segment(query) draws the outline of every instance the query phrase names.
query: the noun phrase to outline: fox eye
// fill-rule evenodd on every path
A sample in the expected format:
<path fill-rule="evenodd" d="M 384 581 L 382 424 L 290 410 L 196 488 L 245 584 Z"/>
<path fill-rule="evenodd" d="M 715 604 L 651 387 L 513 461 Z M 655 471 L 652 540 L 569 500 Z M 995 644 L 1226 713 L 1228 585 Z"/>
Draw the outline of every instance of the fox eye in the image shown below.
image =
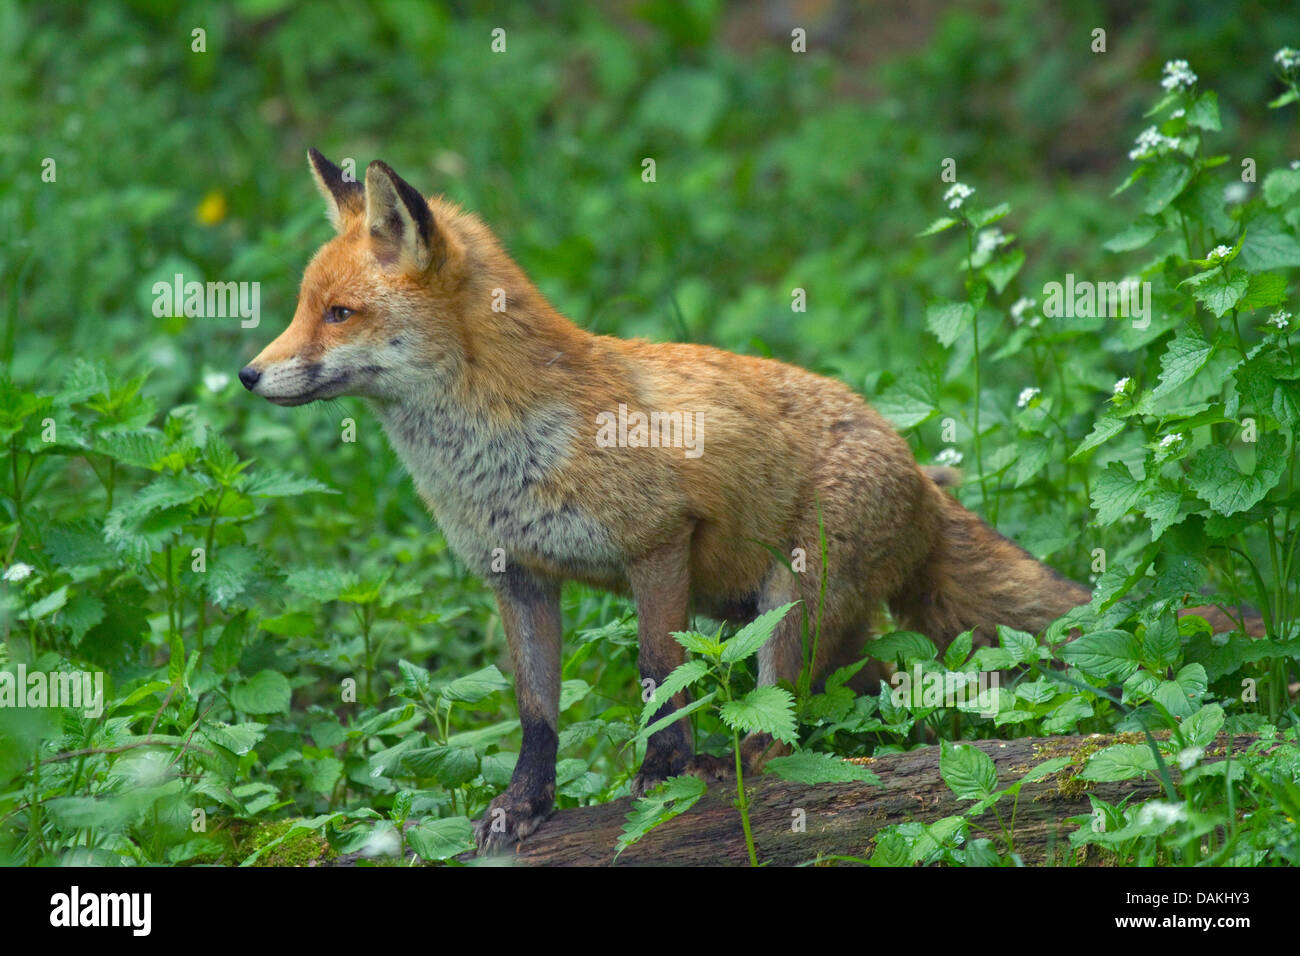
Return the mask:
<path fill-rule="evenodd" d="M 353 314 L 353 310 L 342 306 L 335 305 L 330 307 L 327 311 L 325 321 L 331 323 L 340 323 L 345 321 Z"/>

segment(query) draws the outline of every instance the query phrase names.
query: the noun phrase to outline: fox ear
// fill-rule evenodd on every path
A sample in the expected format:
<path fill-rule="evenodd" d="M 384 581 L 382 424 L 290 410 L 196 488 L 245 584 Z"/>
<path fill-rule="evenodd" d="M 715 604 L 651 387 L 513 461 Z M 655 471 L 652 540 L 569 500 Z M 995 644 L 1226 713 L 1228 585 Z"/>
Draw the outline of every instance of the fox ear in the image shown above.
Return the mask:
<path fill-rule="evenodd" d="M 397 264 L 403 271 L 423 272 L 436 260 L 439 264 L 445 256 L 445 245 L 426 201 L 419 191 L 402 179 L 386 164 L 380 161 L 372 161 L 367 168 L 365 187 L 366 221 L 376 255 L 383 264 Z"/>
<path fill-rule="evenodd" d="M 327 159 L 317 149 L 311 148 L 308 152 L 309 163 L 318 189 L 326 200 L 328 217 L 337 232 L 344 232 L 348 218 L 364 214 L 365 196 L 363 186 L 354 179 L 346 179 L 342 170 Z"/>

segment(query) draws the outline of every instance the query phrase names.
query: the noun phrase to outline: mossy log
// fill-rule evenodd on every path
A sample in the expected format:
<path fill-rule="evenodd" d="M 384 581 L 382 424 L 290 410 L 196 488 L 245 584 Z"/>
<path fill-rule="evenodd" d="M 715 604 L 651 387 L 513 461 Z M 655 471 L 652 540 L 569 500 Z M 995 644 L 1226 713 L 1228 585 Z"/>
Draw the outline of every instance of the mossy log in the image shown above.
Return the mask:
<path fill-rule="evenodd" d="M 873 837 L 882 827 L 908 821 L 931 822 L 968 811 L 972 801 L 957 799 L 940 777 L 938 745 L 865 761 L 881 784 L 851 783 L 810 786 L 786 782 L 769 773 L 756 778 L 751 785 L 751 823 L 760 862 L 776 865 L 795 865 L 833 858 L 869 858 L 874 848 Z M 1152 778 L 1098 784 L 1075 778 L 1090 755 L 1114 743 L 1143 743 L 1141 733 L 971 741 L 994 760 L 1001 789 L 1015 782 L 1037 765 L 1055 757 L 1070 757 L 1071 764 L 1060 772 L 1025 785 L 1021 791 L 1014 832 L 1015 848 L 1027 865 L 1064 861 L 1069 850 L 1067 818 L 1092 812 L 1088 792 L 1114 804 L 1131 794 L 1137 800 L 1159 793 L 1161 784 Z M 701 800 L 685 813 L 661 825 L 618 857 L 617 866 L 711 866 L 748 864 L 748 857 L 734 792 L 715 782 Z M 518 866 L 596 866 L 613 864 L 617 841 L 631 801 L 624 799 L 602 805 L 560 811 L 516 849 L 510 860 Z M 1206 760 L 1223 759 L 1229 739 L 1222 736 L 1207 750 Z M 1000 828 L 990 811 L 974 821 L 996 834 Z M 1232 741 L 1232 753 L 1238 753 L 1255 738 L 1240 736 Z M 1009 817 L 1011 799 L 1005 797 L 998 810 Z M 803 830 L 794 825 L 803 810 Z M 1076 863 L 1099 862 L 1094 859 L 1075 859 Z"/>

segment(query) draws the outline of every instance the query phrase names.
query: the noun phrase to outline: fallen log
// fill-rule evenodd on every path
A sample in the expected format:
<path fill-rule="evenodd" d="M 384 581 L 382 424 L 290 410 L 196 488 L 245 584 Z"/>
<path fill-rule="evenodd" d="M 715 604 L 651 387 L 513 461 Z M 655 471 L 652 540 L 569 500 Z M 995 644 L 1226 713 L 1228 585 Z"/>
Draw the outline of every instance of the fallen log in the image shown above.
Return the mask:
<path fill-rule="evenodd" d="M 908 821 L 930 822 L 970 810 L 971 801 L 957 799 L 940 777 L 938 745 L 864 761 L 880 779 L 880 784 L 848 783 L 811 786 L 786 782 L 769 773 L 755 778 L 751 787 L 751 823 L 760 863 L 796 865 L 839 857 L 869 858 L 874 848 L 872 838 L 882 827 Z M 1096 784 L 1074 779 L 1092 753 L 1114 743 L 1142 743 L 1143 734 L 1097 735 L 970 741 L 994 759 L 1001 789 L 1015 782 L 1039 764 L 1055 757 L 1069 757 L 1071 764 L 1058 773 L 1025 785 L 1021 792 L 1014 833 L 1015 848 L 1027 865 L 1062 862 L 1070 851 L 1067 818 L 1092 812 L 1088 792 L 1114 804 L 1131 794 L 1136 800 L 1157 794 L 1162 785 L 1151 778 Z M 698 866 L 747 865 L 748 857 L 734 790 L 713 782 L 704 797 L 685 813 L 659 826 L 619 856 L 617 866 Z M 614 864 L 615 847 L 632 800 L 622 799 L 607 804 L 560 811 L 516 849 L 509 862 L 530 866 L 598 866 Z M 1222 736 L 1207 750 L 1206 760 L 1223 759 L 1229 738 Z M 999 829 L 991 811 L 974 820 L 996 834 Z M 1243 736 L 1232 739 L 1232 753 L 1238 753 L 1255 738 Z M 1005 818 L 1010 812 L 1009 797 L 998 806 Z M 794 825 L 803 811 L 803 830 Z M 1076 858 L 1075 863 L 1097 862 L 1093 859 Z"/>

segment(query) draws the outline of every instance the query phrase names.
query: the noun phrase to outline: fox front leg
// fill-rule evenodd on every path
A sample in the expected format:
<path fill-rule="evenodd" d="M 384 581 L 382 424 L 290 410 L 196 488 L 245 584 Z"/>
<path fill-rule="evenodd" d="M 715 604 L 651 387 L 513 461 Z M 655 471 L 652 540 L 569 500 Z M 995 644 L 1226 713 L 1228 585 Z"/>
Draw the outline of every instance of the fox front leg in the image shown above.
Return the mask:
<path fill-rule="evenodd" d="M 638 664 L 641 678 L 650 693 L 684 660 L 684 649 L 670 634 L 687 630 L 689 598 L 689 534 L 660 548 L 631 565 L 628 574 L 636 605 L 638 618 Z M 651 736 L 642 766 L 632 783 L 633 796 L 641 796 L 666 779 L 687 771 L 694 749 L 689 719 L 683 718 Z M 663 718 L 686 703 L 685 693 L 678 693 L 653 716 L 652 722 Z"/>
<path fill-rule="evenodd" d="M 522 729 L 522 747 L 508 789 L 493 800 L 482 818 L 474 828 L 479 853 L 503 853 L 536 830 L 550 815 L 554 805 L 561 661 L 561 625 L 558 583 L 541 578 L 514 565 L 493 581 L 515 673 L 517 703 Z"/>

